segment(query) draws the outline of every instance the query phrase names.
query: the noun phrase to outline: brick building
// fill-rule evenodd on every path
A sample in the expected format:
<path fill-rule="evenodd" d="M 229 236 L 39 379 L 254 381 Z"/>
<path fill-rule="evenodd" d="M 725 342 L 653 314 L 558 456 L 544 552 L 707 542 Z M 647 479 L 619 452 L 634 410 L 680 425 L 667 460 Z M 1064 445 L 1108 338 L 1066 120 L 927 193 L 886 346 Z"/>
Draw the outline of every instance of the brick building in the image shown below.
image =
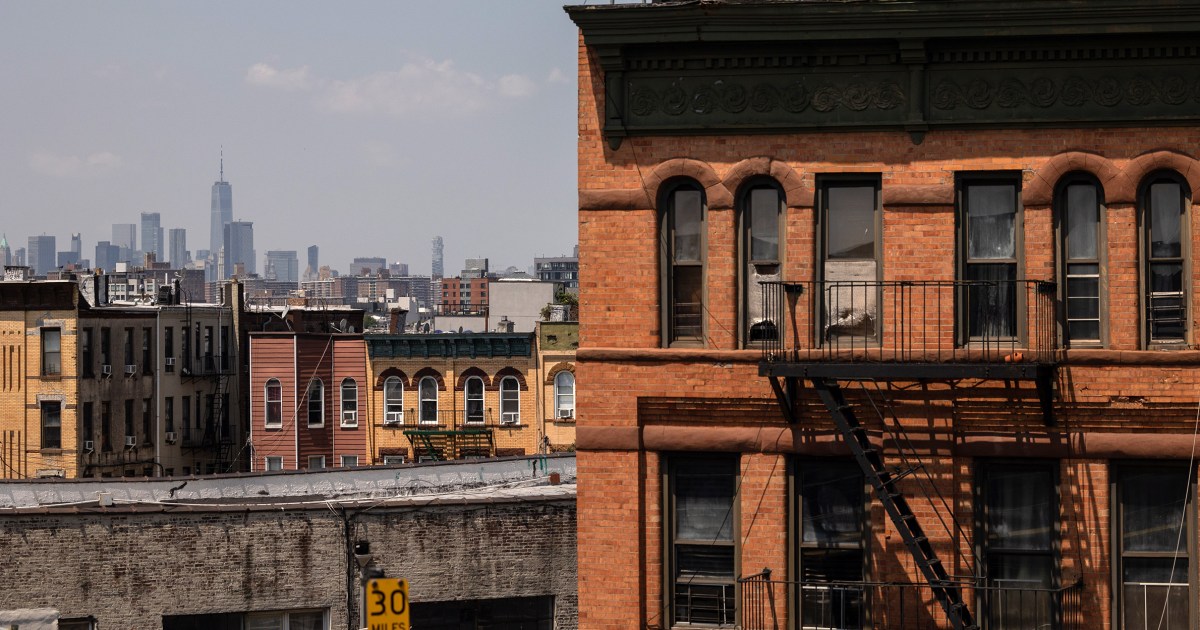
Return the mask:
<path fill-rule="evenodd" d="M 782 627 L 1191 628 L 1197 625 L 1195 459 L 1198 375 L 1196 269 L 1190 258 L 1200 227 L 1191 217 L 1200 179 L 1199 5 L 1193 2 L 785 2 L 753 1 L 568 6 L 581 32 L 579 59 L 580 351 L 578 408 L 580 627 Z"/>
<path fill-rule="evenodd" d="M 349 470 L 244 474 L 181 480 L 138 480 L 4 481 L 0 486 L 0 612 L 37 607 L 59 621 L 55 627 L 74 630 L 241 630 L 245 629 L 320 630 L 360 628 L 359 597 L 363 569 L 409 580 L 411 625 L 418 628 L 507 627 L 546 629 L 576 627 L 574 464 L 572 457 L 550 456 L 544 468 L 522 459 Z"/>

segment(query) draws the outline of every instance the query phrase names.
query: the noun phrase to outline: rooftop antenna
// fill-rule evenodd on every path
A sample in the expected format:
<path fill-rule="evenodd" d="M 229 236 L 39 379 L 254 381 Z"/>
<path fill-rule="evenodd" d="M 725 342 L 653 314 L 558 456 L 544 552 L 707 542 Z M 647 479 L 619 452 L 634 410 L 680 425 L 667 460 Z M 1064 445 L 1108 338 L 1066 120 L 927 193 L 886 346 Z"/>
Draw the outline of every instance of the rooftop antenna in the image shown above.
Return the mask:
<path fill-rule="evenodd" d="M 219 181 L 224 182 L 223 173 L 223 145 L 221 145 L 220 152 L 220 164 Z"/>

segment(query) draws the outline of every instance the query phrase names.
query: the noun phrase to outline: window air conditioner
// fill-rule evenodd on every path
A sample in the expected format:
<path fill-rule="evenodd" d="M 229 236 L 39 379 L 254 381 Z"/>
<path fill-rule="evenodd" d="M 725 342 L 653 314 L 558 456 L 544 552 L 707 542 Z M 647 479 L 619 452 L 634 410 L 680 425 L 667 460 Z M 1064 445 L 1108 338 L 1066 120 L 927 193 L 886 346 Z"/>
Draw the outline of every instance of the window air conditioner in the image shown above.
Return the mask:
<path fill-rule="evenodd" d="M 342 411 L 342 424 L 347 425 L 353 425 L 357 424 L 357 411 Z"/>
<path fill-rule="evenodd" d="M 132 435 L 127 435 L 129 436 L 125 436 L 125 446 L 128 448 L 132 448 L 137 446 L 137 437 Z"/>
<path fill-rule="evenodd" d="M 570 419 L 574 417 L 574 409 L 559 409 L 557 412 L 557 418 L 562 419 Z"/>
<path fill-rule="evenodd" d="M 403 423 L 403 412 L 387 412 L 385 415 L 384 425 L 398 425 Z"/>
<path fill-rule="evenodd" d="M 86 452 L 90 452 L 94 451 L 94 442 L 91 440 L 86 440 L 83 444 L 83 450 Z"/>
<path fill-rule="evenodd" d="M 134 375 L 137 370 L 137 366 L 133 364 L 126 364 L 125 367 L 125 374 L 128 376 Z"/>
<path fill-rule="evenodd" d="M 174 444 L 176 441 L 176 433 L 172 431 L 168 431 L 165 435 L 165 441 L 169 444 Z"/>
<path fill-rule="evenodd" d="M 165 360 L 165 365 L 168 366 L 174 366 L 175 364 L 175 358 L 173 357 L 166 357 Z"/>
<path fill-rule="evenodd" d="M 112 370 L 111 365 L 107 364 L 101 364 L 101 374 L 105 376 L 111 376 Z"/>
<path fill-rule="evenodd" d="M 507 412 L 501 414 L 501 424 L 518 424 L 520 415 L 519 412 Z"/>

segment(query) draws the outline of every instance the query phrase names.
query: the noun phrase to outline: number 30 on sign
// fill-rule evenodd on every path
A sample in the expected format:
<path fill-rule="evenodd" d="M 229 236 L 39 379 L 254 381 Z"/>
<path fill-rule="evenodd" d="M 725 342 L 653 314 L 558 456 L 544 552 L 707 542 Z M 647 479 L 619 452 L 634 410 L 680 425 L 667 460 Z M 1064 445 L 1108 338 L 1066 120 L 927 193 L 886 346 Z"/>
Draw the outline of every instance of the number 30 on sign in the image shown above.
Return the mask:
<path fill-rule="evenodd" d="M 409 630 L 408 584 L 406 580 L 393 578 L 368 579 L 366 590 L 366 625 L 369 630 Z"/>

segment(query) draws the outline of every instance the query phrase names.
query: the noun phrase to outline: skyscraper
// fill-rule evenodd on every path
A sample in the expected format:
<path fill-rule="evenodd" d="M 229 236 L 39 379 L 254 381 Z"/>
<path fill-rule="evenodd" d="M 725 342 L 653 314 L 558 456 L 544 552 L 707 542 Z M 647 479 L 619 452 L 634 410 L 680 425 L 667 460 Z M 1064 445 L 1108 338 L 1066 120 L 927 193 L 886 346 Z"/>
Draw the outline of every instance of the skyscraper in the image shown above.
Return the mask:
<path fill-rule="evenodd" d="M 109 241 L 101 241 L 96 244 L 94 265 L 96 269 L 101 269 L 110 272 L 114 270 L 119 258 L 120 248 Z"/>
<path fill-rule="evenodd" d="M 173 228 L 169 230 L 169 250 L 170 256 L 169 261 L 172 268 L 177 269 L 183 269 L 188 261 L 187 256 L 186 229 L 180 228 Z"/>
<path fill-rule="evenodd" d="M 165 255 L 163 239 L 163 230 L 161 226 L 161 214 L 156 212 L 141 214 L 141 232 L 142 248 L 145 253 L 154 253 L 157 261 L 165 261 Z"/>
<path fill-rule="evenodd" d="M 235 275 L 236 266 L 240 264 L 247 275 L 255 273 L 255 260 L 256 256 L 253 245 L 253 223 L 244 221 L 232 221 L 225 225 L 224 242 L 224 271 L 226 278 Z"/>
<path fill-rule="evenodd" d="M 223 173 L 223 152 L 222 152 L 219 175 L 219 180 L 213 184 L 211 197 L 210 238 L 210 259 L 211 264 L 206 267 L 209 281 L 224 279 L 217 277 L 217 259 L 226 243 L 225 239 L 226 225 L 232 222 L 232 189 L 230 184 L 224 180 Z M 233 270 L 231 266 L 226 264 L 225 276 L 232 275 Z M 225 259 L 227 263 L 230 255 L 226 254 Z M 253 258 L 249 264 L 253 266 Z"/>
<path fill-rule="evenodd" d="M 28 237 L 29 263 L 33 273 L 43 275 L 57 268 L 56 261 L 56 245 L 54 236 L 41 235 Z"/>
<path fill-rule="evenodd" d="M 71 247 L 70 251 L 75 254 L 78 259 L 82 259 L 82 242 L 80 233 L 71 233 Z"/>
<path fill-rule="evenodd" d="M 0 265 L 8 265 L 12 264 L 12 253 L 5 234 L 0 237 Z"/>
<path fill-rule="evenodd" d="M 272 279 L 282 282 L 299 283 L 298 256 L 295 250 L 271 250 L 266 253 L 266 268 L 263 274 L 268 280 Z"/>
<path fill-rule="evenodd" d="M 306 279 L 314 279 L 317 277 L 319 270 L 319 250 L 317 245 L 313 245 L 307 248 L 307 259 L 308 265 L 305 274 Z"/>
<path fill-rule="evenodd" d="M 112 224 L 112 235 L 111 244 L 121 248 L 125 248 L 132 252 L 137 251 L 137 226 L 134 224 Z"/>
<path fill-rule="evenodd" d="M 434 279 L 441 279 L 444 274 L 443 253 L 444 245 L 442 236 L 435 236 L 432 242 L 432 269 L 431 274 Z"/>

